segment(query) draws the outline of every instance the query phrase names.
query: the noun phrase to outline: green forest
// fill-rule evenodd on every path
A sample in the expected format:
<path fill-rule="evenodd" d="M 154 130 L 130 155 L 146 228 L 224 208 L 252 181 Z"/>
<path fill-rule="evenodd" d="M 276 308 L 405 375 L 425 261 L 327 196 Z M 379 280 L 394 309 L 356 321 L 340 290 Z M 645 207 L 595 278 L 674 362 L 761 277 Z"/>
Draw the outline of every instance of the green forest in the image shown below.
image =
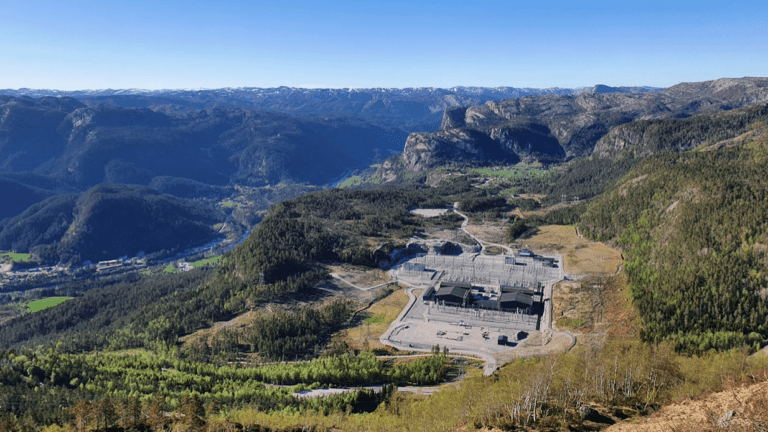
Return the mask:
<path fill-rule="evenodd" d="M 697 151 L 680 154 L 666 154 L 643 161 L 610 191 L 593 202 L 584 215 L 580 225 L 587 234 L 598 240 L 613 240 L 624 249 L 625 266 L 635 303 L 643 319 L 643 339 L 649 342 L 672 340 L 678 349 L 690 353 L 700 353 L 712 349 L 729 349 L 746 345 L 758 346 L 768 336 L 768 314 L 765 243 L 768 230 L 768 188 L 767 179 L 768 141 L 764 140 L 719 151 Z"/>

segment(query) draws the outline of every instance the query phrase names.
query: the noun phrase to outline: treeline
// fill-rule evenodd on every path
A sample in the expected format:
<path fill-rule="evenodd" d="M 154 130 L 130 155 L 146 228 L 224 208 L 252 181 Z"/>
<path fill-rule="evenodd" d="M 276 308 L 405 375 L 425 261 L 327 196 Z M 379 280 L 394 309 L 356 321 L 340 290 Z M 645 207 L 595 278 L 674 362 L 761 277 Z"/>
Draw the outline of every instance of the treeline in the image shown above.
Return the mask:
<path fill-rule="evenodd" d="M 479 212 L 496 211 L 508 208 L 507 200 L 501 196 L 487 196 L 485 197 L 471 198 L 465 199 L 460 202 L 460 210 L 468 212 Z"/>
<path fill-rule="evenodd" d="M 372 352 L 362 352 L 358 354 L 343 354 L 318 357 L 310 361 L 272 364 L 257 367 L 241 368 L 217 368 L 225 375 L 232 379 L 252 380 L 277 385 L 317 384 L 325 386 L 348 386 L 352 387 L 364 385 L 388 383 L 399 385 L 432 385 L 444 381 L 448 360 L 444 355 L 435 355 L 404 363 L 394 364 L 378 360 Z M 199 363 L 174 362 L 179 365 L 177 369 L 183 371 L 185 363 L 191 372 L 200 374 Z M 218 369 L 210 364 L 204 369 L 211 373 Z"/>
<path fill-rule="evenodd" d="M 232 418 L 245 427 L 267 427 L 279 430 L 291 430 L 299 425 L 306 430 L 360 430 L 364 431 L 496 429 L 507 430 L 591 430 L 597 417 L 604 425 L 618 419 L 647 416 L 669 401 L 679 398 L 690 398 L 706 392 L 720 390 L 732 383 L 765 381 L 766 358 L 750 356 L 747 350 L 690 357 L 678 355 L 670 344 L 650 345 L 638 342 L 613 340 L 601 348 L 583 347 L 562 355 L 516 360 L 488 379 L 473 373 L 458 386 L 447 386 L 427 398 L 399 393 L 369 415 L 306 415 L 300 419 L 264 413 L 251 409 L 235 412 Z"/>
<path fill-rule="evenodd" d="M 574 225 L 580 222 L 583 214 L 587 209 L 587 202 L 580 202 L 582 203 L 552 209 L 543 215 L 534 215 L 522 218 L 517 217 L 513 217 L 507 229 L 505 235 L 508 242 L 514 241 L 530 230 L 539 226 L 548 225 Z"/>
<path fill-rule="evenodd" d="M 209 337 L 203 337 L 183 347 L 181 353 L 183 357 L 197 361 L 235 361 L 244 353 L 258 353 L 260 358 L 270 361 L 284 361 L 317 356 L 326 344 L 330 336 L 348 323 L 352 313 L 352 304 L 348 301 L 336 300 L 324 305 L 315 307 L 307 305 L 301 307 L 294 311 L 277 311 L 257 316 L 254 321 L 242 330 L 230 330 L 224 329 Z"/>
<path fill-rule="evenodd" d="M 13 320 L 0 327 L 0 348 L 6 348 L 20 344 L 32 347 L 42 344 L 55 345 L 57 341 L 61 341 L 63 350 L 70 352 L 78 352 L 104 348 L 116 343 L 116 332 L 130 323 L 147 321 L 142 318 L 142 311 L 164 298 L 172 295 L 179 296 L 194 289 L 196 285 L 201 283 L 211 276 L 212 270 L 201 268 L 189 272 L 157 275 L 149 277 L 132 274 L 109 280 L 87 282 L 76 286 L 66 285 L 56 290 L 57 295 L 76 295 L 76 297 L 59 306 L 47 309 L 43 312 L 24 315 Z M 126 348 L 140 345 L 146 341 L 136 340 L 124 344 Z"/>
<path fill-rule="evenodd" d="M 532 181 L 527 190 L 528 192 L 546 194 L 542 204 L 549 205 L 563 201 L 563 197 L 568 203 L 577 197 L 581 200 L 592 198 L 601 194 L 610 188 L 634 166 L 638 163 L 639 159 L 631 157 L 608 158 L 602 157 L 589 157 L 576 159 L 558 168 L 554 173 L 540 181 Z"/>
<path fill-rule="evenodd" d="M 746 344 L 757 346 L 768 337 L 768 310 L 764 244 L 768 230 L 768 164 L 768 141 L 764 140 L 744 146 L 715 151 L 668 154 L 645 160 L 611 191 L 590 205 L 580 225 L 586 234 L 598 240 L 613 240 L 624 249 L 625 266 L 635 302 L 644 322 L 642 337 L 647 341 L 673 340 L 679 350 L 697 354 L 712 349 L 728 349 Z"/>
<path fill-rule="evenodd" d="M 303 412 L 307 410 L 324 413 L 351 410 L 370 410 L 390 396 L 396 384 L 432 384 L 442 381 L 448 360 L 439 355 L 393 366 L 377 360 L 372 353 L 323 358 L 308 362 L 252 367 L 230 364 L 218 366 L 208 363 L 191 362 L 172 357 L 141 352 L 125 353 L 61 354 L 54 348 L 45 353 L 26 351 L 0 351 L 0 411 L 18 420 L 30 415 L 36 425 L 87 421 L 96 417 L 92 413 L 103 409 L 112 418 L 109 412 L 127 404 L 140 411 L 142 405 L 151 412 L 151 405 L 160 403 L 163 411 L 184 410 L 187 399 L 192 396 L 202 405 L 209 405 L 208 414 L 216 414 L 221 409 L 255 407 L 264 412 Z M 309 388 L 317 388 L 322 385 L 335 386 L 360 386 L 374 384 L 388 384 L 380 395 L 363 391 L 329 398 L 299 399 L 290 394 Z M 111 404 L 106 411 L 100 404 Z"/>

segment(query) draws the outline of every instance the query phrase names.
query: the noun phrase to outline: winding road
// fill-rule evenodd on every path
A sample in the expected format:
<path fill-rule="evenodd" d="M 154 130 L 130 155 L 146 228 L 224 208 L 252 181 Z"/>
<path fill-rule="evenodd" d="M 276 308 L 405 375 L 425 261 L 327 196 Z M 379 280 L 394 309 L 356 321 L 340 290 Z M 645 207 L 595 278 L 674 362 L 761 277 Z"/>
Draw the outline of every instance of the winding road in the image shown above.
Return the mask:
<path fill-rule="evenodd" d="M 454 207 L 453 211 L 464 219 L 461 226 L 462 231 L 472 238 L 476 242 L 481 245 L 481 251 L 485 249 L 487 246 L 491 246 L 498 247 L 504 249 L 508 253 L 512 254 L 513 250 L 509 247 L 501 244 L 496 243 L 486 242 L 480 239 L 468 231 L 466 228 L 469 222 L 469 218 L 464 214 L 460 212 Z"/>

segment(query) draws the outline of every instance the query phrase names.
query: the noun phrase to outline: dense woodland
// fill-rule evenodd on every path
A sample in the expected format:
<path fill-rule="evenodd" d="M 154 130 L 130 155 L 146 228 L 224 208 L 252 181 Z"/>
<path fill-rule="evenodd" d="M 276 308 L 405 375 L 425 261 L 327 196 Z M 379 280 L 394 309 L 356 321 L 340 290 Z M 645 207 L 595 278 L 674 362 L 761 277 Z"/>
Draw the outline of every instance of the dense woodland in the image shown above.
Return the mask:
<path fill-rule="evenodd" d="M 143 351 L 87 354 L 60 354 L 55 348 L 43 353 L 39 352 L 10 350 L 0 352 L 0 405 L 17 418 L 30 415 L 36 424 L 46 424 L 76 421 L 78 401 L 87 401 L 96 412 L 100 404 L 109 403 L 116 406 L 128 403 L 145 405 L 149 411 L 152 403 L 162 403 L 163 411 L 183 409 L 185 398 L 194 395 L 203 404 L 216 407 L 211 413 L 243 407 L 255 407 L 266 412 L 300 413 L 310 410 L 317 412 L 372 410 L 387 397 L 392 388 L 385 386 L 382 392 L 360 391 L 328 398 L 296 399 L 290 393 L 322 386 L 361 386 L 375 384 L 433 384 L 443 380 L 448 361 L 443 355 L 425 357 L 414 362 L 394 365 L 379 361 L 370 353 L 319 358 L 311 362 L 287 363 L 256 367 L 246 367 L 233 363 L 219 365 L 181 360 L 173 356 L 151 354 Z M 43 406 L 56 407 L 50 410 L 39 410 Z M 106 427 L 117 423 L 115 417 Z"/>
<path fill-rule="evenodd" d="M 718 151 L 701 151 L 658 156 L 644 161 L 609 192 L 590 205 L 582 220 L 583 231 L 596 239 L 613 240 L 624 249 L 625 266 L 636 305 L 643 319 L 643 340 L 654 342 L 669 339 L 675 342 L 678 349 L 693 353 L 758 344 L 768 337 L 768 280 L 765 273 L 765 234 L 768 230 L 768 197 L 767 170 L 768 141 L 763 140 Z"/>
<path fill-rule="evenodd" d="M 94 187 L 81 194 L 65 194 L 52 197 L 31 206 L 21 214 L 0 222 L 0 249 L 33 253 L 41 262 L 78 264 L 85 261 L 95 262 L 125 256 L 134 256 L 141 251 L 149 254 L 163 251 L 167 255 L 171 251 L 179 251 L 206 243 L 217 236 L 214 224 L 228 222 L 227 215 L 215 208 L 210 202 L 179 198 L 142 186 L 102 184 Z"/>

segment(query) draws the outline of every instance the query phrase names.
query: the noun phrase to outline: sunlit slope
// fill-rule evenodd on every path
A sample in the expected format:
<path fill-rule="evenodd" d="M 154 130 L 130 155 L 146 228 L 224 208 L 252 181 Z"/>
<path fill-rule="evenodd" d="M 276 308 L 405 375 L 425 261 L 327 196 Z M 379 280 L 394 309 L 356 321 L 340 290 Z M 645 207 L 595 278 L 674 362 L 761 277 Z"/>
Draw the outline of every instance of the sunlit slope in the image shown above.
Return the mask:
<path fill-rule="evenodd" d="M 707 150 L 657 156 L 641 162 L 613 188 L 591 204 L 580 225 L 583 231 L 594 238 L 612 241 L 624 249 L 625 265 L 635 302 L 644 320 L 643 338 L 648 341 L 673 340 L 679 349 L 691 352 L 701 352 L 713 348 L 723 349 L 763 341 L 768 333 L 768 283 L 765 270 L 768 217 L 768 141 L 765 123 L 753 124 L 750 132 L 721 146 L 710 146 Z"/>

